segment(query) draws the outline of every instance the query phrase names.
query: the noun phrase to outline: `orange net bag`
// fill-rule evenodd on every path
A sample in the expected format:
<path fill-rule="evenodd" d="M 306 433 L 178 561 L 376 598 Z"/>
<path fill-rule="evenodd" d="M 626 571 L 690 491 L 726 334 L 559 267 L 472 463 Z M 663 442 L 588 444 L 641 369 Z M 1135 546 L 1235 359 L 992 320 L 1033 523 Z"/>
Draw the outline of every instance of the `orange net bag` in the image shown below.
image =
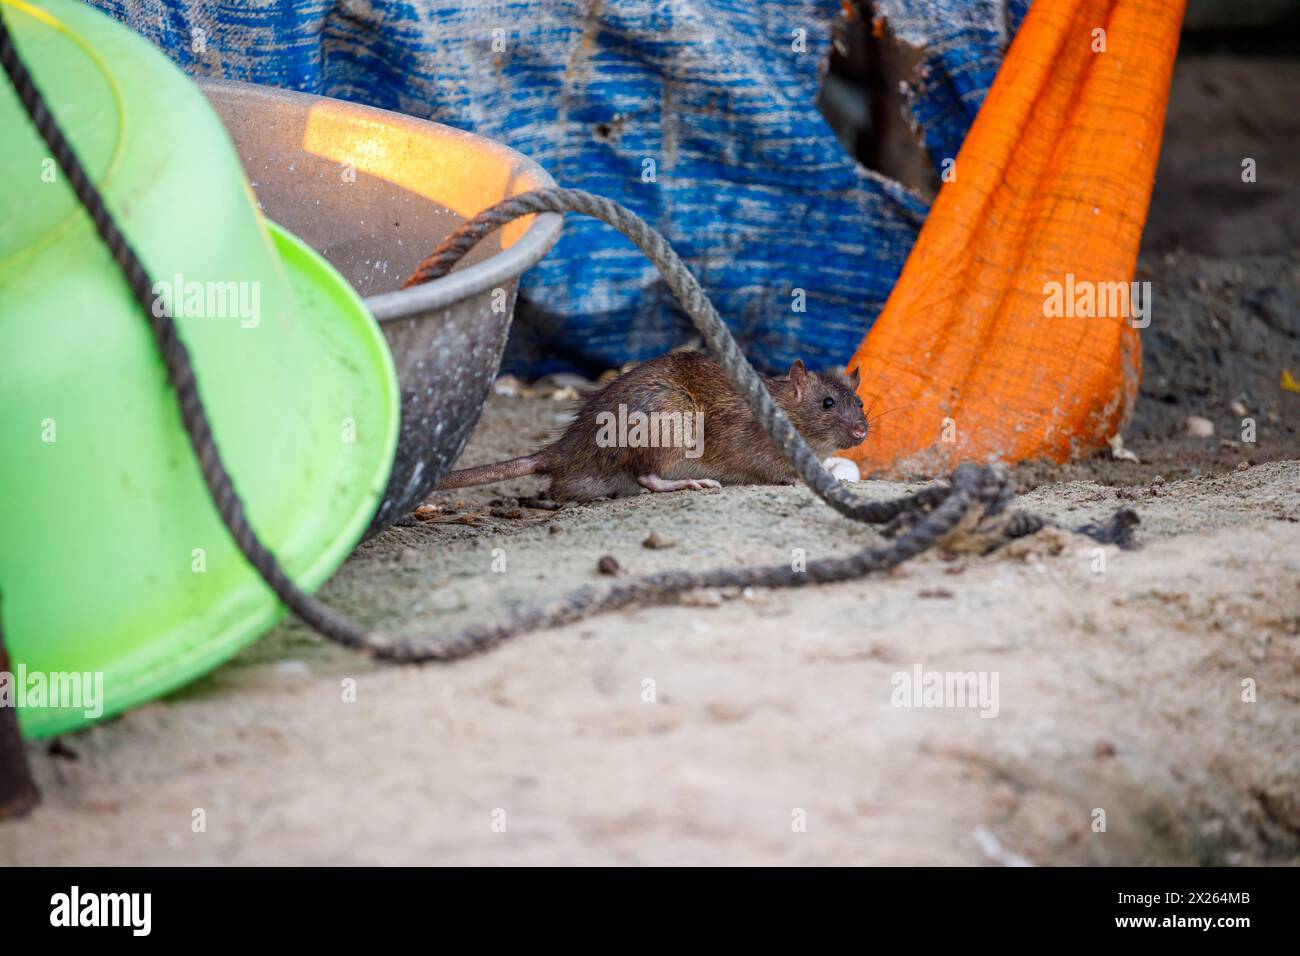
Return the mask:
<path fill-rule="evenodd" d="M 1059 462 L 1103 447 L 1126 420 L 1136 396 L 1142 367 L 1136 307 L 1151 304 L 1128 301 L 1128 314 L 1111 314 L 1129 295 L 1152 186 L 1185 0 L 1035 0 L 956 159 L 954 180 L 944 184 L 885 308 L 848 365 L 861 370 L 860 396 L 888 416 L 851 455 L 867 474 L 942 473 L 965 461 L 1048 459 Z"/>

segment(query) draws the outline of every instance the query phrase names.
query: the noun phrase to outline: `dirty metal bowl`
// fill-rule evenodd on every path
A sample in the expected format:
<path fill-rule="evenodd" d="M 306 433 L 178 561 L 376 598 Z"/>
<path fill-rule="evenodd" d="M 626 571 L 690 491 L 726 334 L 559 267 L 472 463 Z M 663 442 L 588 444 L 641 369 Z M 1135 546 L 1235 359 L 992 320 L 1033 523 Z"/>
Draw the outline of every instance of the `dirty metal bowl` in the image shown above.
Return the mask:
<path fill-rule="evenodd" d="M 500 144 L 450 127 L 344 101 L 231 81 L 199 80 L 199 85 L 228 129 L 263 212 L 319 251 L 359 291 L 387 337 L 401 385 L 401 430 L 390 481 L 366 536 L 379 533 L 420 502 L 457 460 L 480 414 L 500 366 L 521 274 L 540 260 L 557 240 L 563 217 L 548 213 L 515 221 L 481 243 L 450 275 L 403 292 L 399 287 L 421 260 L 461 223 L 501 198 L 556 184 L 538 164 Z"/>

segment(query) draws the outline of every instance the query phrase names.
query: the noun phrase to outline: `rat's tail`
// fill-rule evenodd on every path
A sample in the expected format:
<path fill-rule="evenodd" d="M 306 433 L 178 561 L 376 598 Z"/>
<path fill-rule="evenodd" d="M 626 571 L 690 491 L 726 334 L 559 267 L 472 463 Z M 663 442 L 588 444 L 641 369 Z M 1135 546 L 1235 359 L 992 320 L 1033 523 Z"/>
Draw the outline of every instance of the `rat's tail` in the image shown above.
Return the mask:
<path fill-rule="evenodd" d="M 476 467 L 452 471 L 444 477 L 435 490 L 446 490 L 481 485 L 528 475 L 546 473 L 541 454 L 536 454 Z"/>

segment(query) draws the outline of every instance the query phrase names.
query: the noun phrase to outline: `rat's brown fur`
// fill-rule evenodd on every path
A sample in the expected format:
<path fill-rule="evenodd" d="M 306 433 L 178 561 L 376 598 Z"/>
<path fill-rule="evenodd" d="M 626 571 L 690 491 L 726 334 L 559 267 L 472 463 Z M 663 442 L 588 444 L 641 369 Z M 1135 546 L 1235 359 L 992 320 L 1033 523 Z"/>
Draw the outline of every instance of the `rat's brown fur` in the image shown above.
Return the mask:
<path fill-rule="evenodd" d="M 743 399 L 732 390 L 718 361 L 698 352 L 673 352 L 637 366 L 585 398 L 575 418 L 557 440 L 532 455 L 450 473 L 438 487 L 442 490 L 478 485 L 533 474 L 550 475 L 552 499 L 581 501 L 634 494 L 645 488 L 656 491 L 714 487 L 721 483 L 794 483 L 798 475 L 757 422 Z M 764 377 L 768 390 L 819 458 L 860 443 L 869 429 L 856 389 L 857 371 L 850 379 L 808 372 L 797 360 L 786 375 Z M 619 417 L 619 406 L 625 407 L 625 422 L 635 413 L 679 414 L 695 423 L 697 413 L 703 413 L 703 429 L 698 458 L 687 455 L 692 443 L 670 447 L 635 447 L 597 442 L 610 421 Z M 827 398 L 834 400 L 832 408 L 823 407 Z"/>

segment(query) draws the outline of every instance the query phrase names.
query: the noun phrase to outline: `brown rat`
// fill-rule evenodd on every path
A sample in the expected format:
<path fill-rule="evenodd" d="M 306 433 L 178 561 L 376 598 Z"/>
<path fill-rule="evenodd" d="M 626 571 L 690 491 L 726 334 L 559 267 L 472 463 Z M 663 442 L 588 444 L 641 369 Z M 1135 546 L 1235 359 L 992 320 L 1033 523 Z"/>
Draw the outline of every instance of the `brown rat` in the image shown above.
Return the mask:
<path fill-rule="evenodd" d="M 585 398 L 576 416 L 557 440 L 530 456 L 452 472 L 443 479 L 438 491 L 478 485 L 534 474 L 551 476 L 552 499 L 582 501 L 640 493 L 718 487 L 723 483 L 795 483 L 797 474 L 753 416 L 743 398 L 732 389 L 719 362 L 701 352 L 673 352 L 637 366 Z M 812 373 L 798 360 L 785 375 L 763 377 L 769 392 L 819 458 L 860 443 L 869 432 L 861 401 L 856 394 L 858 371 L 847 380 L 837 375 Z"/>

